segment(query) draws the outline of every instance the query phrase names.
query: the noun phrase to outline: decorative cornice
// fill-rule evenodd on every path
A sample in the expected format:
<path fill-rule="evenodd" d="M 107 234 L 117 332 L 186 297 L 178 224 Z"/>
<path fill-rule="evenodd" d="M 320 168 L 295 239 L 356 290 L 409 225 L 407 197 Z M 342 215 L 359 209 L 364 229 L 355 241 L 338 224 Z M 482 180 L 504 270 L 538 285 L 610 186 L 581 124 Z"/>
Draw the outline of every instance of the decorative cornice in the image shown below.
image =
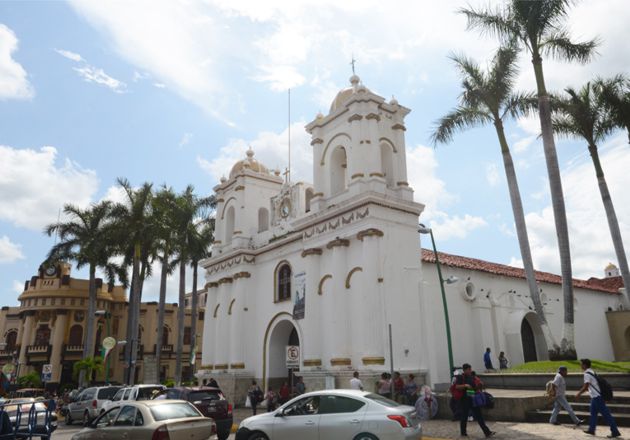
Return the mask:
<path fill-rule="evenodd" d="M 303 365 L 306 367 L 315 367 L 323 365 L 321 359 L 306 359 L 303 361 Z"/>
<path fill-rule="evenodd" d="M 346 289 L 350 289 L 351 285 L 350 286 L 350 281 L 353 274 L 358 271 L 362 272 L 364 270 L 360 267 L 356 267 L 352 269 L 348 274 L 345 281 L 345 287 Z"/>
<path fill-rule="evenodd" d="M 236 191 L 240 191 L 245 189 L 245 186 L 241 185 L 237 186 L 236 186 L 234 190 Z"/>
<path fill-rule="evenodd" d="M 218 280 L 218 284 L 232 283 L 233 282 L 233 278 L 231 277 L 225 277 Z"/>
<path fill-rule="evenodd" d="M 379 177 L 383 178 L 386 176 L 383 173 L 379 172 L 371 172 L 369 175 L 369 177 Z"/>
<path fill-rule="evenodd" d="M 242 234 L 242 231 L 238 230 L 234 230 L 233 233 L 233 235 Z"/>
<path fill-rule="evenodd" d="M 366 116 L 366 119 L 371 120 L 371 119 L 375 119 L 376 121 L 380 121 L 381 118 L 380 115 L 373 113 L 371 113 Z"/>
<path fill-rule="evenodd" d="M 214 370 L 227 370 L 228 368 L 228 364 L 218 364 L 214 365 Z"/>
<path fill-rule="evenodd" d="M 322 255 L 323 252 L 321 248 L 310 248 L 302 251 L 301 255 L 303 258 L 307 256 L 314 255 Z"/>
<path fill-rule="evenodd" d="M 251 276 L 251 274 L 249 272 L 245 271 L 240 271 L 242 272 L 235 273 L 232 278 L 235 280 L 237 279 L 244 278 L 250 278 Z"/>
<path fill-rule="evenodd" d="M 397 186 L 401 186 L 408 187 L 409 185 L 409 183 L 405 181 L 399 181 L 398 183 L 397 181 Z"/>
<path fill-rule="evenodd" d="M 219 283 L 217 282 L 207 282 L 204 287 L 207 289 L 219 287 Z"/>
<path fill-rule="evenodd" d="M 223 242 L 220 240 L 216 240 L 211 244 L 216 245 L 220 244 Z"/>
<path fill-rule="evenodd" d="M 316 145 L 317 144 L 323 144 L 323 139 L 319 138 L 313 138 L 310 144 L 312 146 Z"/>
<path fill-rule="evenodd" d="M 317 197 L 322 197 L 324 196 L 323 192 L 318 192 L 314 193 L 312 197 L 313 199 Z"/>
<path fill-rule="evenodd" d="M 366 237 L 370 237 L 374 236 L 378 237 L 382 237 L 384 234 L 381 230 L 374 228 L 368 228 L 357 233 L 357 239 L 361 241 Z"/>
<path fill-rule="evenodd" d="M 213 370 L 214 366 L 211 364 L 207 364 L 209 365 L 202 365 L 200 369 L 205 370 Z"/>
<path fill-rule="evenodd" d="M 332 358 L 330 361 L 331 365 L 334 366 L 350 366 L 351 364 L 351 359 L 349 358 Z"/>
<path fill-rule="evenodd" d="M 351 176 L 351 179 L 362 178 L 365 176 L 364 173 L 356 173 Z"/>
<path fill-rule="evenodd" d="M 218 203 L 223 203 L 225 200 L 222 198 L 220 198 L 215 201 Z"/>
<path fill-rule="evenodd" d="M 398 123 L 391 127 L 393 131 L 394 130 L 399 130 L 406 131 L 406 127 L 402 124 Z"/>
<path fill-rule="evenodd" d="M 347 239 L 335 238 L 337 239 L 333 240 L 326 245 L 327 249 L 331 249 L 335 247 L 341 246 L 342 247 L 347 247 L 350 245 L 350 241 Z"/>
<path fill-rule="evenodd" d="M 245 364 L 241 362 L 239 363 L 234 363 L 230 364 L 230 369 L 245 369 Z"/>
<path fill-rule="evenodd" d="M 361 362 L 365 365 L 384 365 L 385 361 L 384 357 L 363 357 Z"/>
<path fill-rule="evenodd" d="M 323 290 L 323 285 L 326 280 L 332 278 L 332 275 L 330 274 L 325 274 L 321 279 L 318 286 L 318 295 L 320 295 L 320 297 L 323 293 L 322 288 Z"/>
<path fill-rule="evenodd" d="M 354 114 L 348 118 L 348 122 L 358 121 L 362 119 L 364 117 L 358 114 Z"/>

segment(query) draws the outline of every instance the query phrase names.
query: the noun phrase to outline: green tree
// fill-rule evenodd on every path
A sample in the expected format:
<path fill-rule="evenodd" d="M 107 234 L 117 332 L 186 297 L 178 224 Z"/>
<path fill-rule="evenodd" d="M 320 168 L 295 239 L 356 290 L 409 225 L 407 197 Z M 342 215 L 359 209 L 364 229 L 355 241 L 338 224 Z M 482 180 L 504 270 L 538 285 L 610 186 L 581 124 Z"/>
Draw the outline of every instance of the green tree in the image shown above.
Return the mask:
<path fill-rule="evenodd" d="M 21 387 L 38 388 L 42 386 L 41 378 L 39 373 L 34 371 L 21 376 L 16 379 L 17 384 Z"/>
<path fill-rule="evenodd" d="M 64 214 L 69 217 L 68 221 L 64 221 L 52 224 L 46 227 L 46 233 L 50 236 L 56 233 L 59 241 L 50 250 L 47 259 L 49 265 L 57 261 L 64 260 L 74 261 L 79 269 L 88 265 L 89 275 L 87 323 L 84 338 L 83 355 L 84 359 L 94 353 L 95 321 L 94 317 L 97 300 L 96 271 L 99 267 L 104 269 L 111 284 L 114 280 L 116 275 L 122 273 L 122 268 L 111 261 L 111 257 L 115 254 L 115 248 L 112 244 L 113 226 L 110 217 L 112 207 L 109 202 L 101 202 L 86 209 L 82 209 L 69 204 L 64 207 Z M 80 385 L 84 384 L 81 376 Z"/>
<path fill-rule="evenodd" d="M 104 368 L 104 364 L 103 360 L 99 355 L 94 357 L 87 357 L 81 360 L 74 363 L 73 368 L 73 377 L 76 378 L 79 376 L 83 376 L 88 378 L 86 382 L 90 385 L 93 373 L 101 373 Z"/>
<path fill-rule="evenodd" d="M 594 166 L 599 189 L 606 214 L 610 232 L 626 292 L 626 306 L 630 306 L 630 273 L 617 217 L 598 152 L 597 144 L 603 141 L 615 128 L 615 122 L 606 106 L 601 105 L 602 99 L 599 95 L 602 89 L 594 87 L 589 81 L 579 90 L 570 87 L 565 89 L 567 96 L 554 100 L 554 108 L 553 127 L 555 132 L 561 135 L 585 139 Z"/>
<path fill-rule="evenodd" d="M 514 84 L 518 71 L 515 63 L 518 52 L 512 47 L 499 48 L 486 73 L 472 60 L 462 56 L 451 56 L 459 71 L 462 79 L 461 85 L 463 90 L 459 97 L 459 105 L 439 120 L 432 136 L 433 144 L 450 142 L 457 131 L 482 125 L 493 124 L 498 138 L 506 176 L 519 245 L 531 298 L 542 328 L 550 352 L 556 352 L 560 349 L 549 327 L 540 297 L 540 291 L 536 280 L 522 202 L 513 160 L 504 130 L 504 120 L 509 117 L 517 118 L 533 110 L 536 106 L 536 99 L 533 93 L 519 93 L 514 91 Z"/>
<path fill-rule="evenodd" d="M 459 10 L 468 18 L 468 26 L 498 37 L 503 43 L 514 42 L 525 49 L 531 56 L 537 89 L 539 113 L 544 151 L 549 181 L 560 259 L 564 305 L 564 323 L 560 351 L 554 359 L 576 359 L 574 332 L 573 284 L 568 227 L 561 178 L 553 133 L 549 95 L 546 88 L 543 70 L 543 55 L 569 61 L 588 62 L 594 54 L 597 44 L 595 40 L 578 43 L 572 42 L 565 23 L 572 0 L 509 0 L 501 7 L 489 7 L 485 9 L 464 8 Z"/>
<path fill-rule="evenodd" d="M 604 106 L 609 112 L 611 118 L 615 125 L 626 130 L 628 137 L 628 141 L 630 144 L 630 79 L 625 76 L 620 74 L 610 79 L 599 79 L 594 84 L 594 88 L 598 93 L 598 99 L 600 104 Z"/>

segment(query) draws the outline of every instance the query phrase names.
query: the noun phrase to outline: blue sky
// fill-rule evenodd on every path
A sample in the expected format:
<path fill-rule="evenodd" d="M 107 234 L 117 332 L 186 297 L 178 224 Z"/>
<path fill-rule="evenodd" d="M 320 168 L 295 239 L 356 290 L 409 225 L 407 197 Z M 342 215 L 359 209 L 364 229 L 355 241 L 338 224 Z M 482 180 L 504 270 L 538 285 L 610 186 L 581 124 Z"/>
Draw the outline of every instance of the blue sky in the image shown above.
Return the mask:
<path fill-rule="evenodd" d="M 459 1 L 431 2 L 326 1 L 175 0 L 91 1 L 0 1 L 0 289 L 4 304 L 14 304 L 25 280 L 33 275 L 54 240 L 41 234 L 45 225 L 56 220 L 63 203 L 86 205 L 104 198 L 119 199 L 114 179 L 126 176 L 135 186 L 147 181 L 179 189 L 192 183 L 200 194 L 207 194 L 251 144 L 262 162 L 271 168 L 286 167 L 287 121 L 287 89 L 291 86 L 293 165 L 295 179 L 311 181 L 310 139 L 302 128 L 320 111 L 325 113 L 338 90 L 347 86 L 352 55 L 357 59 L 357 73 L 368 88 L 413 110 L 406 120 L 409 176 L 417 200 L 428 205 L 422 220 L 433 227 L 440 250 L 497 262 L 519 264 L 519 255 L 498 145 L 492 127 L 474 129 L 456 136 L 454 142 L 434 149 L 428 142 L 434 121 L 454 106 L 459 92 L 459 80 L 447 56 L 452 52 L 464 52 L 484 64 L 496 47 L 495 41 L 465 30 L 465 20 L 454 11 L 467 3 Z M 605 264 L 615 260 L 589 156 L 580 141 L 561 140 L 557 142 L 567 202 L 576 277 L 602 276 Z M 599 56 L 585 67 L 550 61 L 545 64 L 549 88 L 558 90 L 568 85 L 579 86 L 596 75 L 628 73 L 630 9 L 624 0 L 582 1 L 572 10 L 569 26 L 577 39 L 601 37 Z M 508 134 L 516 163 L 537 269 L 557 272 L 559 267 L 544 162 L 536 118 L 508 123 Z M 630 243 L 630 205 L 628 201 L 630 151 L 625 134 L 620 131 L 599 147 L 626 244 Z M 531 90 L 534 85 L 530 62 L 523 55 L 518 87 Z M 148 282 L 145 298 L 156 298 L 156 283 Z"/>

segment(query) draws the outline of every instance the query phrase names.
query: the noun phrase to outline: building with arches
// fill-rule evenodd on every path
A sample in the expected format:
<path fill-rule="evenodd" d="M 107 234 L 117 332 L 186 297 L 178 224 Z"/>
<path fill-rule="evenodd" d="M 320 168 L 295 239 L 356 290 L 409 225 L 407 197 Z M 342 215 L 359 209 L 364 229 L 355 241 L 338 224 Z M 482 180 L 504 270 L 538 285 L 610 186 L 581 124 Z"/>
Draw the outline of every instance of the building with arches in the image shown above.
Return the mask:
<path fill-rule="evenodd" d="M 450 381 L 441 297 L 434 264 L 421 250 L 417 224 L 425 206 L 416 202 L 407 180 L 405 118 L 410 111 L 392 98 L 389 102 L 371 91 L 353 74 L 349 87 L 338 92 L 327 115 L 319 114 L 305 128 L 311 136 L 313 163 L 313 183 L 295 182 L 263 166 L 251 149 L 214 188 L 217 200 L 216 229 L 211 258 L 200 263 L 205 270 L 208 314 L 204 323 L 203 362 L 198 378 L 216 378 L 226 393 L 238 404 L 243 402 L 251 379 L 275 388 L 292 378 L 296 367 L 308 388 L 346 387 L 353 371 L 358 370 L 369 388 L 392 362 L 396 370 L 417 375 L 419 381 L 436 385 Z M 449 297 L 456 362 L 482 367 L 482 353 L 488 345 L 498 352 L 504 350 L 513 362 L 546 357 L 545 343 L 526 293 L 524 278 L 504 270 L 503 276 L 474 265 L 466 266 L 455 258 L 444 267 L 459 276 L 460 282 L 447 288 L 461 291 Z M 577 327 L 578 350 L 593 357 L 613 358 L 604 311 L 620 307 L 618 290 L 596 284 L 579 286 L 576 293 L 578 318 L 591 309 L 601 310 L 596 320 L 601 329 L 589 333 L 590 322 Z M 543 279 L 547 306 L 557 335 L 562 324 L 558 280 Z M 299 346 L 298 366 L 287 367 L 287 346 Z M 393 341 L 390 357 L 389 327 Z"/>
<path fill-rule="evenodd" d="M 96 279 L 97 293 L 96 311 L 107 311 L 109 315 L 87 316 L 87 308 L 89 280 L 71 278 L 71 264 L 60 263 L 52 267 L 41 267 L 36 275 L 26 282 L 24 288 L 18 299 L 20 305 L 16 307 L 2 307 L 0 311 L 0 368 L 7 363 L 14 364 L 18 377 L 33 371 L 41 373 L 43 364 L 52 364 L 52 379 L 49 384 L 50 388 L 74 382 L 72 369 L 75 362 L 81 359 L 83 354 L 85 326 L 89 320 L 96 320 L 94 339 L 90 342 L 95 354 L 100 354 L 102 340 L 109 335 L 119 341 L 126 340 L 128 306 L 126 291 L 122 286 L 110 286 L 101 279 Z M 167 303 L 165 309 L 165 325 L 161 330 L 157 329 L 158 302 L 143 302 L 141 306 L 138 361 L 135 382 L 153 383 L 173 376 L 175 369 L 175 348 L 177 337 L 177 304 Z M 191 377 L 190 355 L 191 351 L 190 308 L 191 295 L 187 294 L 185 303 L 187 324 L 184 328 L 183 372 L 185 377 Z M 123 346 L 117 346 L 110 355 L 110 381 L 123 383 L 124 361 Z M 200 307 L 197 334 L 203 331 L 204 308 L 206 296 L 205 290 L 199 290 Z M 161 364 L 160 368 L 154 363 L 158 333 L 163 337 Z M 200 352 L 201 345 L 198 340 L 196 367 L 201 367 Z M 94 376 L 95 381 L 104 381 L 106 373 L 102 372 Z"/>

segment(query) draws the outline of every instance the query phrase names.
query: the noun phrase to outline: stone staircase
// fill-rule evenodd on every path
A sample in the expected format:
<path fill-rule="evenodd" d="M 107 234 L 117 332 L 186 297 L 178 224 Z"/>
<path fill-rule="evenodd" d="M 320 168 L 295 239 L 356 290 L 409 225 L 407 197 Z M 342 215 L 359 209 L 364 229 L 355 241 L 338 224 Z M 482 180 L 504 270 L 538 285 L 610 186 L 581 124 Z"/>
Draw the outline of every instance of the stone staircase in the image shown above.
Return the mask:
<path fill-rule="evenodd" d="M 606 403 L 619 427 L 630 427 L 630 392 L 615 392 L 615 398 L 610 402 Z M 585 420 L 587 426 L 590 415 L 590 399 L 584 395 L 577 401 L 574 395 L 568 394 L 567 398 L 578 418 Z M 551 413 L 551 404 L 548 408 L 528 411 L 526 417 L 528 422 L 533 422 L 548 423 Z M 559 415 L 558 421 L 563 424 L 573 424 L 566 411 L 562 410 Z M 598 418 L 598 425 L 605 427 L 606 423 L 600 414 Z"/>

